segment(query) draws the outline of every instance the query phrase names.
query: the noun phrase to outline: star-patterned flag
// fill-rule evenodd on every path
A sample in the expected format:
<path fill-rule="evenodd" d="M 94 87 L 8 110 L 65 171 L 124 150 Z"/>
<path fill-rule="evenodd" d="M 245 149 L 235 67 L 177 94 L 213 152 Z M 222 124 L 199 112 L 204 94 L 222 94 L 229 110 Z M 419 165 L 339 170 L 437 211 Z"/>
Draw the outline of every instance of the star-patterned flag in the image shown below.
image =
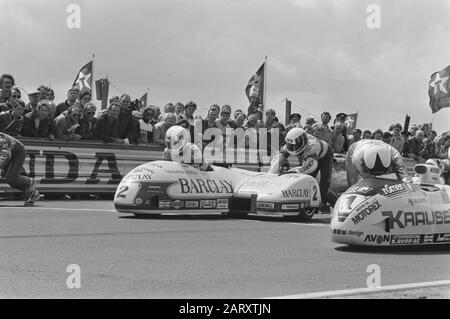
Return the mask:
<path fill-rule="evenodd" d="M 436 72 L 431 75 L 431 79 L 429 83 L 428 94 L 429 94 L 430 102 L 429 104 L 432 110 L 432 113 L 436 113 L 441 109 L 446 107 L 450 107 L 450 79 L 449 81 L 450 73 L 450 65 L 441 71 Z"/>
<path fill-rule="evenodd" d="M 257 71 L 250 79 L 245 90 L 246 95 L 249 100 L 251 103 L 253 102 L 258 105 L 263 104 L 264 86 L 264 77 L 265 63 L 263 63 Z"/>
<path fill-rule="evenodd" d="M 142 108 L 145 108 L 147 105 L 147 92 L 142 96 L 141 96 L 139 100 L 142 104 Z"/>
<path fill-rule="evenodd" d="M 348 114 L 345 121 L 345 124 L 347 128 L 347 133 L 352 134 L 355 128 L 356 128 L 356 124 L 358 115 L 358 113 L 354 113 L 352 114 Z"/>
<path fill-rule="evenodd" d="M 91 61 L 84 65 L 77 74 L 77 75 L 73 84 L 73 86 L 77 86 L 81 91 L 84 87 L 90 90 L 92 89 L 92 74 L 93 62 L 91 59 Z"/>

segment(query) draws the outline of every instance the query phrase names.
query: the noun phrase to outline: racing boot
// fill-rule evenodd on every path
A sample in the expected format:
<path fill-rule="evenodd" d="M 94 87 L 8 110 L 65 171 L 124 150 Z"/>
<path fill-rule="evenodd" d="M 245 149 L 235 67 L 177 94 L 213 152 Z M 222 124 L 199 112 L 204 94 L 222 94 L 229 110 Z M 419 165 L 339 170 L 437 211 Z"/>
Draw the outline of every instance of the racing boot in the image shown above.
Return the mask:
<path fill-rule="evenodd" d="M 41 197 L 40 193 L 36 190 L 34 190 L 34 191 L 30 196 L 25 202 L 24 205 L 27 206 L 33 206 L 35 202 L 39 200 Z"/>
<path fill-rule="evenodd" d="M 29 199 L 30 197 L 36 189 L 36 182 L 34 178 L 30 178 L 30 185 L 25 189 L 24 194 L 24 199 L 25 201 Z"/>

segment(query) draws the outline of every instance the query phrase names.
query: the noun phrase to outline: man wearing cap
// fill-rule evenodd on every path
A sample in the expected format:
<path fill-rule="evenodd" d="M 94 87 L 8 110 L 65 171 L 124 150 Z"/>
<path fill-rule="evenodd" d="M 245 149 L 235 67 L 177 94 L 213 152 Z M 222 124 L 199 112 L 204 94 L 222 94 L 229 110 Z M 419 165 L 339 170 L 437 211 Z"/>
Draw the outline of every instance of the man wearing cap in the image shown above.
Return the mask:
<path fill-rule="evenodd" d="M 301 117 L 302 116 L 298 113 L 292 113 L 289 117 L 289 123 L 286 127 L 285 129 L 285 133 L 290 132 L 288 131 L 295 127 L 301 127 L 300 123 Z"/>
<path fill-rule="evenodd" d="M 40 92 L 37 90 L 32 90 L 32 91 L 28 93 L 29 103 L 26 104 L 25 110 L 25 114 L 29 112 L 35 111 L 37 109 L 37 105 L 39 101 L 40 96 Z"/>
<path fill-rule="evenodd" d="M 349 146 L 348 142 L 347 133 L 347 127 L 345 124 L 345 123 L 347 116 L 345 113 L 338 113 L 335 118 L 334 123 L 336 126 L 336 123 L 342 123 L 343 125 L 343 127 L 342 134 L 344 138 L 344 142 L 342 150 L 343 152 L 347 152 Z M 334 129 L 334 127 L 331 128 Z"/>
<path fill-rule="evenodd" d="M 71 106 L 74 105 L 77 100 L 79 94 L 79 90 L 78 87 L 74 86 L 67 91 L 67 99 L 63 102 L 59 103 L 56 107 L 54 115 L 55 118 L 65 111 Z"/>
<path fill-rule="evenodd" d="M 220 115 L 218 119 L 216 119 L 216 126 L 221 130 L 224 135 L 226 134 L 226 129 L 231 127 L 230 126 L 228 122 L 229 122 L 231 113 L 231 107 L 228 105 L 224 105 L 221 110 Z"/>

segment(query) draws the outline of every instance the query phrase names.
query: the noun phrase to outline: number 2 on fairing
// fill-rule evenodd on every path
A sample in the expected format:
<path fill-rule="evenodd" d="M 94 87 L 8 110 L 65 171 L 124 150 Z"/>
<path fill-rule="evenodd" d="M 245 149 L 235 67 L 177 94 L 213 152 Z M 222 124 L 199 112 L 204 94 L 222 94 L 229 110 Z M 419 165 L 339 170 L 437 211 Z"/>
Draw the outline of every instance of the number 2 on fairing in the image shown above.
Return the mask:
<path fill-rule="evenodd" d="M 127 190 L 128 192 L 129 187 L 127 185 L 123 185 L 118 191 L 117 196 L 116 194 L 116 198 L 126 198 L 126 195 L 122 194 L 125 193 Z"/>
<path fill-rule="evenodd" d="M 138 183 L 129 183 L 125 185 L 119 185 L 119 187 L 116 193 L 115 198 L 115 202 L 121 204 L 133 204 L 136 197 L 139 192 L 141 185 Z"/>
<path fill-rule="evenodd" d="M 311 204 L 314 205 L 314 206 L 319 204 L 319 200 L 317 194 L 318 196 L 318 190 L 317 185 L 314 184 L 312 187 L 312 195 Z"/>

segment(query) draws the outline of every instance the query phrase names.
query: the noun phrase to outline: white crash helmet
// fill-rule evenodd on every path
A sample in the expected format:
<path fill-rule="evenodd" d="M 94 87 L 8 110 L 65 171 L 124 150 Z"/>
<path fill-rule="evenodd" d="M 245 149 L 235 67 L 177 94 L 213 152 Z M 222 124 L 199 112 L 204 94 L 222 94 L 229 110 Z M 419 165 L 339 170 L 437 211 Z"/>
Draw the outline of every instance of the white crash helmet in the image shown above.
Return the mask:
<path fill-rule="evenodd" d="M 301 128 L 295 127 L 288 131 L 288 132 L 285 138 L 286 144 L 286 148 L 289 154 L 294 155 L 298 155 L 302 153 L 302 152 L 306 147 L 308 143 L 308 134 Z"/>
<path fill-rule="evenodd" d="M 373 174 L 377 176 L 386 174 L 391 165 L 391 153 L 388 145 L 386 144 L 384 145 L 380 144 L 378 145 L 370 145 L 364 152 L 364 163 L 368 170 Z"/>
<path fill-rule="evenodd" d="M 180 126 L 176 125 L 169 128 L 166 133 L 165 138 L 166 147 L 171 150 L 176 151 L 183 149 L 190 140 L 190 134 L 188 130 Z"/>

